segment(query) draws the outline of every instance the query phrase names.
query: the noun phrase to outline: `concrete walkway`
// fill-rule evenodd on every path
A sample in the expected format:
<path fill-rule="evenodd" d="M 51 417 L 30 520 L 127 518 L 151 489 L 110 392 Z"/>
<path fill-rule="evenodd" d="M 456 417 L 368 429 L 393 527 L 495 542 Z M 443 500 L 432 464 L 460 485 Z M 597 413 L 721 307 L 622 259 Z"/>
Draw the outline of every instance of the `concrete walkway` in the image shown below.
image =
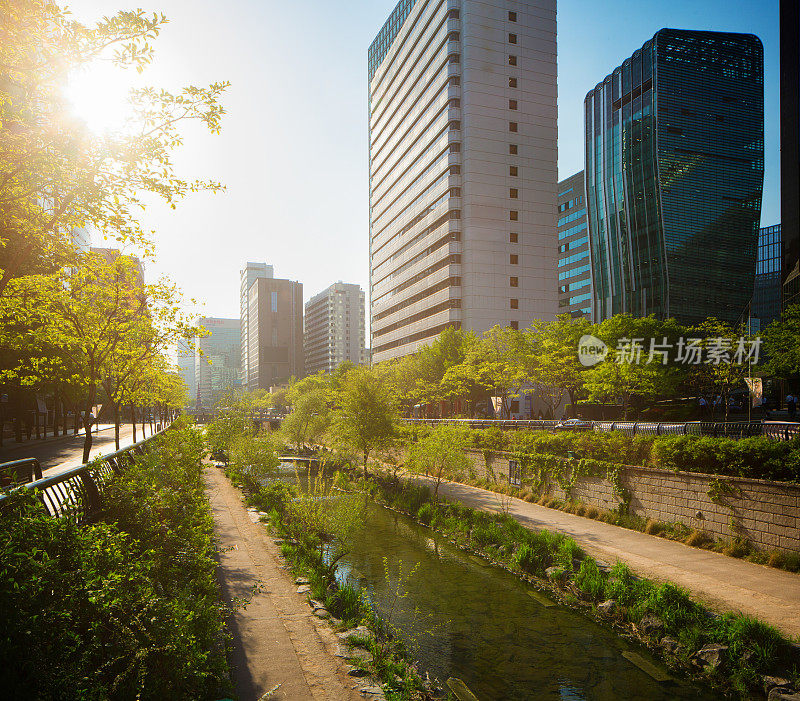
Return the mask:
<path fill-rule="evenodd" d="M 513 498 L 508 512 L 527 528 L 555 530 L 570 536 L 590 555 L 609 564 L 622 560 L 639 575 L 661 581 L 670 581 L 686 589 L 713 609 L 720 611 L 737 611 L 751 615 L 771 624 L 789 636 L 800 636 L 800 575 L 732 558 L 718 553 L 687 546 L 683 544 L 537 505 Z M 457 483 L 443 482 L 438 490 L 442 496 L 485 511 L 500 511 L 500 495 L 490 491 Z M 434 487 L 434 479 L 418 476 L 413 478 Z"/>
<path fill-rule="evenodd" d="M 246 606 L 237 608 L 230 622 L 234 646 L 232 659 L 234 679 L 239 701 L 256 701 L 275 686 L 282 685 L 270 699 L 346 701 L 360 698 L 357 680 L 346 675 L 342 664 L 333 654 L 338 640 L 329 626 L 315 617 L 286 570 L 281 568 L 278 548 L 268 536 L 263 525 L 255 522 L 243 503 L 239 491 L 233 487 L 219 468 L 207 466 L 204 473 L 215 524 L 215 533 L 220 551 L 219 576 L 224 597 L 228 600 L 250 600 Z"/>

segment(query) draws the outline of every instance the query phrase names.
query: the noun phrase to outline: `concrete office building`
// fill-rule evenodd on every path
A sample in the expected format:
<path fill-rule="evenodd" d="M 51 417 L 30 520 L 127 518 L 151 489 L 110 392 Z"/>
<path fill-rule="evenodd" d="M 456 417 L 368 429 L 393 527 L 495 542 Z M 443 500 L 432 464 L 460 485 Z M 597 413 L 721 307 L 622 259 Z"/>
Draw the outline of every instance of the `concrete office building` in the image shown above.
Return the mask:
<path fill-rule="evenodd" d="M 248 353 L 250 348 L 249 337 L 249 326 L 246 322 L 248 314 L 248 293 L 256 279 L 270 279 L 274 277 L 274 270 L 272 265 L 256 262 L 247 262 L 244 269 L 240 270 L 240 296 L 241 344 L 240 381 L 242 386 L 248 386 L 247 372 L 250 365 Z"/>
<path fill-rule="evenodd" d="M 304 373 L 303 342 L 303 287 L 301 283 L 280 279 L 258 277 L 249 288 L 247 314 L 241 321 L 248 324 L 247 385 L 248 390 L 265 389 L 285 383 L 292 377 L 302 377 Z"/>
<path fill-rule="evenodd" d="M 593 89 L 585 98 L 585 167 L 591 255 L 594 321 L 601 321 L 622 311 L 637 316 L 675 317 L 681 323 L 695 323 L 712 316 L 736 324 L 748 306 L 753 289 L 763 185 L 764 151 L 763 47 L 754 35 L 662 29 Z"/>
<path fill-rule="evenodd" d="M 556 74 L 556 0 L 517 2 L 493 0 L 401 0 L 368 50 L 370 174 L 370 293 L 372 360 L 378 362 L 412 353 L 450 326 L 482 332 L 498 324 L 523 328 L 536 318 L 552 319 L 557 311 L 555 209 L 557 177 Z"/>
<path fill-rule="evenodd" d="M 196 403 L 198 409 L 211 409 L 226 391 L 240 387 L 240 319 L 205 317 L 199 320 L 198 324 L 211 332 L 210 335 L 197 339 L 195 347 Z"/>
<path fill-rule="evenodd" d="M 177 342 L 177 363 L 179 370 L 179 375 L 183 380 L 187 387 L 187 403 L 192 406 L 196 405 L 197 392 L 195 358 L 195 342 L 182 339 Z"/>
<path fill-rule="evenodd" d="M 365 294 L 359 285 L 342 283 L 340 280 L 313 297 L 305 305 L 305 322 L 304 340 L 305 370 L 307 374 L 313 374 L 320 371 L 331 372 L 347 360 L 357 365 L 366 362 L 365 342 L 366 338 L 365 317 Z"/>
<path fill-rule="evenodd" d="M 558 243 L 558 282 L 559 314 L 569 314 L 574 318 L 584 316 L 591 319 L 591 280 L 587 217 L 584 193 L 584 172 L 580 171 L 558 183 L 557 227 Z"/>

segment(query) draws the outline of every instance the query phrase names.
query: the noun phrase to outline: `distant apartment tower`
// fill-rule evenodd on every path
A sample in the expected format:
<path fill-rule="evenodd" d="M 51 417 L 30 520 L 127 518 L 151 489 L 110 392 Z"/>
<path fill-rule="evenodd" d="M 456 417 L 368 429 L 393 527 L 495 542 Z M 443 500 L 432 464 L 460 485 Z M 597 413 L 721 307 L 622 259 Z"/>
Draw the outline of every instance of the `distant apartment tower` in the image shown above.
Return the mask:
<path fill-rule="evenodd" d="M 247 262 L 244 269 L 240 270 L 240 296 L 241 344 L 240 378 L 241 386 L 248 387 L 248 379 L 247 375 L 250 364 L 248 355 L 250 346 L 249 338 L 248 309 L 249 291 L 256 279 L 270 279 L 274 277 L 274 270 L 272 265 L 256 262 Z"/>
<path fill-rule="evenodd" d="M 523 328 L 536 318 L 552 319 L 557 311 L 555 202 L 557 178 L 556 71 L 556 0 L 511 3 L 506 0 L 400 0 L 368 50 L 370 177 L 370 276 L 371 352 L 374 363 L 409 354 L 435 339 L 447 326 L 483 332 L 497 324 Z"/>
<path fill-rule="evenodd" d="M 182 339 L 177 342 L 177 363 L 179 370 L 179 375 L 185 382 L 187 389 L 187 402 L 192 406 L 196 406 L 197 393 L 195 357 L 195 341 L 189 341 Z"/>
<path fill-rule="evenodd" d="M 91 247 L 87 250 L 94 254 L 100 255 L 105 259 L 108 264 L 112 264 L 121 256 L 128 259 L 134 265 L 134 274 L 136 285 L 144 285 L 144 268 L 139 258 L 135 255 L 123 254 L 121 250 L 116 248 L 102 247 Z"/>
<path fill-rule="evenodd" d="M 766 327 L 769 323 L 781 317 L 782 265 L 782 225 L 769 226 L 759 230 L 758 249 L 754 289 L 750 310 L 750 327 L 754 333 Z"/>
<path fill-rule="evenodd" d="M 780 128 L 781 150 L 781 222 L 783 242 L 783 307 L 800 302 L 800 3 L 796 0 L 780 0 Z"/>
<path fill-rule="evenodd" d="M 358 284 L 347 284 L 340 281 L 330 286 L 309 300 L 305 305 L 305 327 L 304 338 L 305 370 L 307 374 L 314 374 L 320 371 L 331 372 L 346 360 L 358 365 L 366 361 L 365 342 L 366 338 L 365 319 L 365 294 Z"/>
<path fill-rule="evenodd" d="M 241 333 L 239 319 L 204 317 L 197 323 L 212 333 L 196 340 L 195 363 L 197 408 L 210 409 L 228 391 L 240 387 L 240 370 L 239 366 L 241 355 L 239 346 Z"/>
<path fill-rule="evenodd" d="M 249 288 L 246 320 L 248 326 L 247 339 L 247 389 L 265 389 L 285 383 L 292 377 L 302 377 L 304 373 L 303 342 L 303 288 L 302 283 L 259 276 Z"/>
<path fill-rule="evenodd" d="M 753 288 L 762 194 L 764 158 L 763 47 L 754 35 L 662 29 L 585 97 L 585 167 L 593 288 L 593 315 L 596 322 L 622 312 L 638 316 L 675 317 L 681 323 L 694 323 L 713 316 L 735 324 L 749 303 Z"/>
<path fill-rule="evenodd" d="M 569 314 L 574 318 L 583 316 L 591 319 L 591 279 L 588 234 L 587 213 L 584 192 L 584 172 L 580 171 L 558 183 L 557 207 L 558 255 L 558 284 L 559 314 Z"/>

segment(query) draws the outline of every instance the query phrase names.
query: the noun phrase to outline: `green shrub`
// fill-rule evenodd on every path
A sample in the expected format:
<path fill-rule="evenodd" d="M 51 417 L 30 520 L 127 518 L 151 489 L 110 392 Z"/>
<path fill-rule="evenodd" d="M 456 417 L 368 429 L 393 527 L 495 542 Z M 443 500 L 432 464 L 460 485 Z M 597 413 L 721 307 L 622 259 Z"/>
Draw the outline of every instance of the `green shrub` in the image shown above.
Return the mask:
<path fill-rule="evenodd" d="M 417 519 L 421 522 L 426 525 L 430 525 L 431 521 L 433 517 L 434 511 L 433 507 L 431 503 L 424 503 L 417 511 Z"/>
<path fill-rule="evenodd" d="M 598 567 L 596 562 L 593 558 L 587 557 L 582 562 L 579 570 L 575 577 L 575 585 L 592 599 L 595 600 L 602 598 L 605 590 L 605 579 Z"/>
<path fill-rule="evenodd" d="M 298 496 L 298 491 L 296 486 L 280 480 L 277 480 L 266 485 L 258 487 L 251 495 L 250 499 L 253 504 L 262 511 L 268 512 L 274 509 L 277 511 L 280 517 L 284 516 L 290 502 Z"/>
<path fill-rule="evenodd" d="M 85 527 L 47 516 L 30 492 L 14 494 L 14 505 L 0 518 L 0 560 L 4 564 L 0 585 L 0 612 L 4 631 L 0 639 L 0 662 L 4 670 L 3 695 L 8 698 L 150 698 L 199 699 L 218 698 L 231 692 L 224 652 L 224 612 L 219 602 L 215 564 L 212 558 L 212 521 L 201 475 L 202 442 L 196 432 L 188 429 L 165 433 L 156 449 L 141 457 L 108 487 L 104 522 Z"/>

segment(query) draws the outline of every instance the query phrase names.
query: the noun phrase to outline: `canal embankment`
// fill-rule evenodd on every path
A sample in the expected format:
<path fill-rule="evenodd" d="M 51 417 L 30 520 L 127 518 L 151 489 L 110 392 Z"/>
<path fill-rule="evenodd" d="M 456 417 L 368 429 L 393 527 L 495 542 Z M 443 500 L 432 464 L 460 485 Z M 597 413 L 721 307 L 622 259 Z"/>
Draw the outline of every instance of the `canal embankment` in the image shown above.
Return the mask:
<path fill-rule="evenodd" d="M 452 481 L 443 481 L 438 491 L 446 498 L 480 510 L 497 513 L 504 510 L 527 528 L 534 530 L 548 529 L 562 533 L 572 538 L 590 555 L 606 563 L 623 562 L 639 575 L 663 582 L 672 582 L 686 589 L 715 611 L 739 611 L 761 619 L 791 637 L 800 636 L 800 575 L 728 557 L 723 554 L 691 547 L 680 543 L 542 506 L 480 488 Z M 420 484 L 433 485 L 434 479 L 412 474 L 409 478 Z"/>

